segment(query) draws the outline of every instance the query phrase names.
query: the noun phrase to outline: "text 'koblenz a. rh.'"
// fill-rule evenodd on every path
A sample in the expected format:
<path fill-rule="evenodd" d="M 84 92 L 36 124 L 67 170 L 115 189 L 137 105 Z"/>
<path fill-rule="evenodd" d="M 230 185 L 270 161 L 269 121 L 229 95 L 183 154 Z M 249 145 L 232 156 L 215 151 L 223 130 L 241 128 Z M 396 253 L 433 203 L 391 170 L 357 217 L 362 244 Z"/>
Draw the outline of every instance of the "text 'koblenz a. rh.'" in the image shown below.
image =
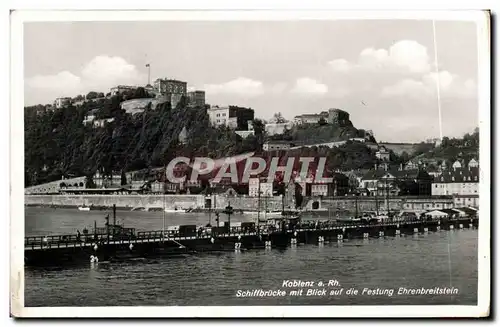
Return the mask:
<path fill-rule="evenodd" d="M 318 282 L 312 281 L 292 280 L 283 280 L 282 287 L 288 287 L 292 288 L 303 287 L 312 287 L 317 286 L 321 287 L 324 286 L 333 287 L 340 286 L 340 284 L 338 280 L 332 279 L 334 280 L 330 280 L 327 282 L 320 281 Z"/>

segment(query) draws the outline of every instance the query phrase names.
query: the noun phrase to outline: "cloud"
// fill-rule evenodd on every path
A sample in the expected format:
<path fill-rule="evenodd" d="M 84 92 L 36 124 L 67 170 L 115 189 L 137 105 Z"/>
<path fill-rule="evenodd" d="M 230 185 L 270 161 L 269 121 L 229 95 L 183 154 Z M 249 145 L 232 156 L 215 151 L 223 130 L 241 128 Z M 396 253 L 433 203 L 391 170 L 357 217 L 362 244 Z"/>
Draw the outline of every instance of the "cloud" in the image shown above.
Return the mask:
<path fill-rule="evenodd" d="M 364 70 L 387 69 L 404 72 L 415 73 L 425 73 L 429 71 L 431 67 L 427 48 L 414 40 L 400 40 L 387 49 L 376 49 L 371 47 L 363 49 L 360 53 L 356 62 L 352 63 L 343 58 L 333 60 L 328 63 L 331 69 L 337 72 L 349 72 L 353 70 Z"/>
<path fill-rule="evenodd" d="M 82 80 L 90 85 L 87 86 L 110 87 L 114 86 L 117 84 L 146 84 L 147 82 L 144 75 L 139 72 L 136 67 L 120 57 L 97 56 L 82 69 Z"/>
<path fill-rule="evenodd" d="M 35 76 L 27 80 L 27 83 L 30 87 L 44 89 L 61 89 L 61 90 L 66 88 L 71 89 L 76 89 L 80 86 L 81 78 L 67 71 L 64 71 L 54 75 L 45 75 L 47 76 L 39 75 Z"/>
<path fill-rule="evenodd" d="M 383 97 L 400 96 L 407 96 L 416 98 L 420 98 L 424 96 L 437 96 L 437 86 L 439 82 L 440 97 L 470 98 L 476 96 L 477 92 L 476 88 L 476 84 L 472 79 L 464 80 L 457 75 L 446 71 L 440 71 L 439 74 L 435 73 L 428 73 L 424 75 L 419 79 L 406 78 L 383 88 L 381 94 Z"/>
<path fill-rule="evenodd" d="M 313 79 L 306 77 L 301 78 L 297 79 L 295 85 L 291 91 L 291 92 L 304 95 L 322 95 L 328 93 L 328 87 L 324 84 L 320 83 Z"/>
<path fill-rule="evenodd" d="M 264 87 L 262 82 L 243 77 L 238 78 L 221 84 L 208 84 L 204 86 L 205 92 L 212 94 L 231 94 L 250 97 L 262 95 L 264 92 Z"/>
<path fill-rule="evenodd" d="M 64 71 L 51 75 L 37 75 L 26 79 L 25 83 L 27 95 L 32 99 L 41 103 L 51 102 L 55 97 L 64 96 L 74 96 L 78 94 L 84 94 L 92 91 L 107 92 L 110 88 L 119 84 L 144 85 L 146 81 L 145 75 L 140 73 L 135 66 L 129 63 L 121 57 L 113 57 L 103 55 L 95 57 L 81 68 L 77 74 L 68 71 Z"/>
<path fill-rule="evenodd" d="M 329 68 L 334 71 L 337 79 L 344 85 L 349 84 L 351 89 L 361 90 L 366 85 L 383 97 L 408 96 L 418 100 L 423 100 L 423 97 L 437 97 L 437 83 L 439 79 L 440 93 L 442 97 L 468 98 L 475 97 L 477 93 L 476 83 L 471 79 L 466 80 L 451 72 L 444 70 L 437 73 L 431 70 L 436 66 L 431 62 L 427 47 L 413 40 L 401 40 L 386 49 L 378 49 L 371 47 L 363 49 L 359 54 L 356 60 L 350 62 L 342 58 L 331 60 L 328 64 Z M 377 91 L 374 85 L 380 87 Z"/>

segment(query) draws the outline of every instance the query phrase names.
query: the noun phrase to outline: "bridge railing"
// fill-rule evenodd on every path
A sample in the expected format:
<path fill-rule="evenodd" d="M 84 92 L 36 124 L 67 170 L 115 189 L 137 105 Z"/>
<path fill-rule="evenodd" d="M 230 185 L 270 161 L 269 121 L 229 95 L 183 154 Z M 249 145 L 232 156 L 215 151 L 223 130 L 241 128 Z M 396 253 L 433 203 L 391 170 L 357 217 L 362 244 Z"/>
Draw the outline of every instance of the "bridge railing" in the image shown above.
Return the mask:
<path fill-rule="evenodd" d="M 66 235 L 59 235 L 37 236 L 31 236 L 25 237 L 25 241 L 24 243 L 25 247 L 45 247 L 49 248 L 56 247 L 63 247 L 72 246 L 76 244 L 81 244 L 86 245 L 96 243 L 101 243 L 106 242 L 108 238 L 107 234 L 78 235 L 72 234 L 68 234 Z M 113 235 L 109 235 L 110 242 L 111 241 L 134 238 L 133 236 Z"/>
<path fill-rule="evenodd" d="M 177 231 L 163 231 L 159 230 L 153 231 L 144 231 L 138 232 L 134 235 L 109 235 L 109 240 L 114 242 L 119 241 L 123 242 L 137 240 L 151 241 L 156 240 L 163 239 L 163 235 L 167 238 L 176 240 L 180 240 L 188 238 L 219 237 L 255 235 L 257 233 L 273 233 L 281 230 L 276 226 L 263 224 L 253 227 L 231 227 L 231 229 L 216 230 L 208 228 L 203 228 L 190 233 L 184 233 Z M 404 218 L 394 219 L 389 219 L 382 221 L 370 223 L 358 221 L 346 221 L 340 222 L 332 220 L 328 221 L 307 221 L 294 225 L 285 225 L 285 231 L 290 232 L 298 230 L 318 230 L 332 228 L 338 229 L 345 228 L 367 228 L 379 226 L 389 226 L 397 224 L 413 224 L 426 222 L 428 223 L 465 221 L 473 218 L 469 217 L 461 217 L 463 218 L 443 219 L 437 218 L 423 219 L 425 220 Z M 31 236 L 25 237 L 24 247 L 32 248 L 36 247 L 47 248 L 75 246 L 79 244 L 88 245 L 95 243 L 102 243 L 106 242 L 108 238 L 108 234 L 88 235 L 65 235 Z"/>

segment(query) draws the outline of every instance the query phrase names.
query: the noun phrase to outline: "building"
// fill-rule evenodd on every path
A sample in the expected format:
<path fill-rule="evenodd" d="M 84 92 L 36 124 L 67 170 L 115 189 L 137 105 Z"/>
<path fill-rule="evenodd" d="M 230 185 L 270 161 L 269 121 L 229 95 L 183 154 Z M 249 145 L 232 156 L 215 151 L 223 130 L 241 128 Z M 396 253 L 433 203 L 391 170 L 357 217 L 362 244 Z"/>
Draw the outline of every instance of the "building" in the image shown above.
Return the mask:
<path fill-rule="evenodd" d="M 256 135 L 255 134 L 254 130 L 241 130 L 239 131 L 235 131 L 236 135 L 237 134 L 244 139 L 252 135 Z"/>
<path fill-rule="evenodd" d="M 286 141 L 268 141 L 263 144 L 263 150 L 266 151 L 272 151 L 289 150 L 291 147 L 291 143 Z"/>
<path fill-rule="evenodd" d="M 316 184 L 311 184 L 311 196 L 324 196 L 324 197 L 328 196 L 330 192 L 329 191 L 330 186 L 329 184 L 321 183 L 314 183 Z"/>
<path fill-rule="evenodd" d="M 462 167 L 462 163 L 460 161 L 456 160 L 452 165 L 452 169 L 461 169 Z"/>
<path fill-rule="evenodd" d="M 110 123 L 114 121 L 114 118 L 104 118 L 106 119 L 102 119 L 94 120 L 93 122 L 93 126 L 96 127 L 103 127 L 108 123 Z"/>
<path fill-rule="evenodd" d="M 96 117 L 96 115 L 99 110 L 100 109 L 93 109 L 89 111 L 88 111 L 84 118 L 83 123 L 85 125 L 92 124 Z"/>
<path fill-rule="evenodd" d="M 366 138 L 361 138 L 358 137 L 354 138 L 349 138 L 349 141 L 355 142 L 364 143 L 366 142 Z"/>
<path fill-rule="evenodd" d="M 119 85 L 110 89 L 111 96 L 118 95 L 127 92 L 135 92 L 135 90 L 139 87 L 135 86 Z"/>
<path fill-rule="evenodd" d="M 432 177 L 425 171 L 416 169 L 411 171 L 407 170 L 385 170 L 377 169 L 375 170 L 371 170 L 364 175 L 360 184 L 360 188 L 367 189 L 370 195 L 386 196 L 409 195 L 417 195 L 426 196 L 431 195 L 431 191 Z"/>
<path fill-rule="evenodd" d="M 476 167 L 470 167 L 468 168 L 456 168 L 449 170 L 443 171 L 441 175 L 436 178 L 432 184 L 432 195 L 452 195 L 454 198 L 454 202 L 456 206 L 479 206 L 479 169 Z"/>
<path fill-rule="evenodd" d="M 477 160 L 473 158 L 473 159 L 470 160 L 468 164 L 468 167 L 471 168 L 475 168 L 479 167 L 479 164 Z"/>
<path fill-rule="evenodd" d="M 216 127 L 222 126 L 226 126 L 232 129 L 243 130 L 248 130 L 249 126 L 248 121 L 253 121 L 254 117 L 254 109 L 232 106 L 223 107 L 215 106 L 211 106 L 207 111 L 211 124 Z"/>
<path fill-rule="evenodd" d="M 169 94 L 167 93 L 176 94 L 182 94 L 186 95 L 187 91 L 187 82 L 182 81 L 178 80 L 162 78 L 159 78 L 154 81 L 154 88 L 158 93 L 163 94 Z"/>
<path fill-rule="evenodd" d="M 406 170 L 410 170 L 419 169 L 421 162 L 419 162 L 416 160 L 411 160 L 407 162 L 404 168 Z"/>
<path fill-rule="evenodd" d="M 350 115 L 346 111 L 339 109 L 329 109 L 328 114 L 328 123 L 331 124 L 335 124 L 341 126 L 345 126 L 349 124 L 350 120 Z"/>
<path fill-rule="evenodd" d="M 271 123 L 265 124 L 265 130 L 266 134 L 270 136 L 275 135 L 279 135 L 284 134 L 286 130 L 288 130 L 292 128 L 293 124 L 292 122 L 288 122 L 284 123 Z"/>
<path fill-rule="evenodd" d="M 157 97 L 163 100 L 171 103 L 171 107 L 175 108 L 181 100 L 183 96 L 187 96 L 187 82 L 177 80 L 169 79 L 163 78 L 165 79 L 158 78 L 154 83 L 154 89 L 157 93 Z"/>
<path fill-rule="evenodd" d="M 56 98 L 53 105 L 54 105 L 54 107 L 59 109 L 60 108 L 64 108 L 62 107 L 69 106 L 72 102 L 72 98 L 70 97 L 59 97 L 61 98 Z"/>
<path fill-rule="evenodd" d="M 205 91 L 197 90 L 193 91 L 191 91 L 187 93 L 188 102 L 190 106 L 200 107 L 204 107 L 205 105 Z"/>
<path fill-rule="evenodd" d="M 326 123 L 328 121 L 329 113 L 325 111 L 324 111 L 319 114 L 305 114 L 299 115 L 294 117 L 294 124 L 298 125 L 305 124 L 315 124 L 319 123 L 321 119 L 324 119 Z"/>
<path fill-rule="evenodd" d="M 390 159 L 390 152 L 383 146 L 381 146 L 376 153 L 376 158 L 382 161 L 389 161 Z"/>
<path fill-rule="evenodd" d="M 249 178 L 248 189 L 248 195 L 252 197 L 258 197 L 260 191 L 260 196 L 272 196 L 273 194 L 273 185 L 272 181 L 271 183 L 260 181 L 261 180 L 257 177 L 253 178 Z"/>
<path fill-rule="evenodd" d="M 121 174 L 117 173 L 113 173 L 110 175 L 104 175 L 98 171 L 94 174 L 93 179 L 93 181 L 97 189 L 98 188 L 108 188 L 115 187 L 121 185 Z"/>

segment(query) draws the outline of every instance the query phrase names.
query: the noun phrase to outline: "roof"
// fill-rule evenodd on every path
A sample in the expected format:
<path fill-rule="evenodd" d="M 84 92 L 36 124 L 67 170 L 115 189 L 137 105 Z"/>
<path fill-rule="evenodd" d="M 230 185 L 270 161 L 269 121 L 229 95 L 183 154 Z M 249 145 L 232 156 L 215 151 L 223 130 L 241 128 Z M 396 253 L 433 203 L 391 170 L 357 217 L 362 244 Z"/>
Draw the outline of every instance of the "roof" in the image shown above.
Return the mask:
<path fill-rule="evenodd" d="M 470 167 L 468 168 L 460 168 L 443 171 L 441 175 L 435 179 L 435 183 L 463 183 L 470 182 L 479 183 L 479 169 L 476 167 Z"/>
<path fill-rule="evenodd" d="M 443 211 L 445 209 L 439 210 L 434 210 L 426 212 L 425 215 L 447 215 L 447 213 Z"/>
<path fill-rule="evenodd" d="M 281 144 L 290 145 L 291 143 L 290 141 L 276 140 L 269 140 L 264 143 L 265 144 Z"/>
<path fill-rule="evenodd" d="M 457 214 L 457 212 L 451 209 L 441 209 L 438 211 L 446 212 L 444 213 L 455 215 L 453 214 Z"/>
<path fill-rule="evenodd" d="M 371 170 L 364 174 L 362 178 L 364 180 L 376 180 L 380 179 L 388 173 L 391 173 L 388 171 L 378 169 L 376 170 Z"/>
<path fill-rule="evenodd" d="M 364 174 L 362 178 L 364 180 L 377 180 L 383 178 L 387 174 L 391 175 L 397 179 L 421 179 L 430 178 L 427 172 L 420 170 L 416 169 L 406 170 L 398 170 L 392 169 L 387 171 L 379 169 L 375 170 L 371 170 Z M 392 177 L 387 177 L 390 178 Z"/>
<path fill-rule="evenodd" d="M 323 116 L 319 114 L 303 114 L 295 117 L 298 118 L 318 118 Z"/>
<path fill-rule="evenodd" d="M 462 207 L 457 209 L 458 210 L 462 211 L 469 215 L 476 215 L 477 213 L 477 211 L 473 209 L 466 207 Z"/>

